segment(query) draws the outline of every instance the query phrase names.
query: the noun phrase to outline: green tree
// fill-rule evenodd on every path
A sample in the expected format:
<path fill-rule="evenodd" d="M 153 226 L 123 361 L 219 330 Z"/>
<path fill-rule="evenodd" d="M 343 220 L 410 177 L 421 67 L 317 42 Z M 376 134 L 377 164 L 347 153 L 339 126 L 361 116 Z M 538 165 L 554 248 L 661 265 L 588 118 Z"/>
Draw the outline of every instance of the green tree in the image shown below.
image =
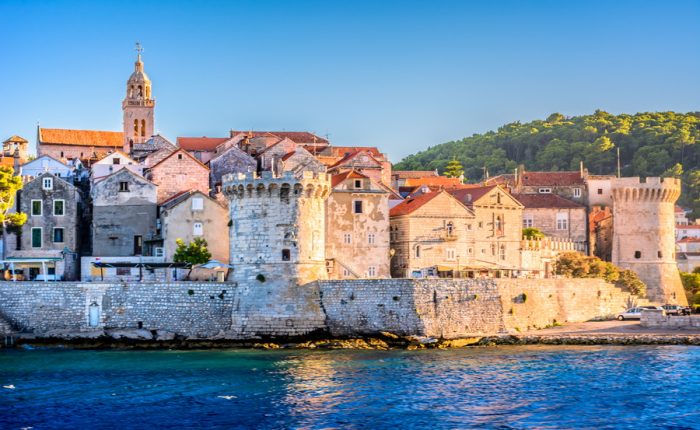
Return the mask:
<path fill-rule="evenodd" d="M 14 210 L 16 193 L 22 188 L 23 184 L 21 177 L 14 175 L 14 170 L 10 167 L 0 167 L 0 234 L 4 235 L 5 232 L 16 232 L 27 221 L 27 214 L 19 212 L 11 212 Z M 2 258 L 5 259 L 5 247 L 3 247 L 3 253 Z"/>
<path fill-rule="evenodd" d="M 532 227 L 522 228 L 522 235 L 524 239 L 539 239 L 544 238 L 545 235 L 539 229 Z"/>
<path fill-rule="evenodd" d="M 677 163 L 672 166 L 664 171 L 662 175 L 663 177 L 676 178 L 681 178 L 683 174 L 683 168 L 681 164 Z"/>
<path fill-rule="evenodd" d="M 566 277 L 575 278 L 601 278 L 635 295 L 642 296 L 646 295 L 646 286 L 633 271 L 619 268 L 608 262 L 605 262 L 596 257 L 591 257 L 575 252 L 567 252 L 559 255 L 555 265 L 555 273 Z"/>
<path fill-rule="evenodd" d="M 197 238 L 188 244 L 186 244 L 183 240 L 178 238 L 176 242 L 177 247 L 174 256 L 174 262 L 181 263 L 188 263 L 192 265 L 203 264 L 209 261 L 212 255 L 207 248 L 208 244 L 206 240 L 202 238 Z M 191 266 L 186 278 L 189 279 L 192 270 Z"/>
<path fill-rule="evenodd" d="M 444 174 L 445 176 L 453 178 L 457 178 L 461 177 L 464 173 L 464 169 L 461 163 L 455 158 L 454 158 L 448 162 L 445 169 Z"/>

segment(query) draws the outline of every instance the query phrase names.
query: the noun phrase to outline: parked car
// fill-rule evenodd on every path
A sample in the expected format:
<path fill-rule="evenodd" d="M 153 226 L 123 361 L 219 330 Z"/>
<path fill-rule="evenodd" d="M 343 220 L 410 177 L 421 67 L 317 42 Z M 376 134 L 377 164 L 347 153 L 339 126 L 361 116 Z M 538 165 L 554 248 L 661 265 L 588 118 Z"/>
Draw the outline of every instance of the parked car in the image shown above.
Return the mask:
<path fill-rule="evenodd" d="M 692 310 L 688 307 L 681 306 L 679 305 L 666 304 L 661 307 L 665 310 L 665 311 L 667 315 L 689 315 L 691 311 Z"/>
<path fill-rule="evenodd" d="M 652 309 L 663 310 L 663 308 L 658 306 L 643 306 L 631 308 L 617 315 L 617 319 L 621 321 L 629 319 L 640 319 L 642 311 L 646 309 Z"/>

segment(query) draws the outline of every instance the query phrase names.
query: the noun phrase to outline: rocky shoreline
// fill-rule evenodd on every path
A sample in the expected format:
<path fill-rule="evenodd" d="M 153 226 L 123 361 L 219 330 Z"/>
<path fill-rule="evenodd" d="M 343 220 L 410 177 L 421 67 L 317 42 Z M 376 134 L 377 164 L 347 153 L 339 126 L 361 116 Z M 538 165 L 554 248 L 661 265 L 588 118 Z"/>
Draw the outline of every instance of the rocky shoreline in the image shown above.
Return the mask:
<path fill-rule="evenodd" d="M 408 350 L 503 346 L 534 345 L 700 345 L 700 334 L 536 334 L 530 333 L 477 336 L 455 339 L 442 339 L 414 336 L 399 336 L 392 333 L 384 332 L 368 337 L 332 338 L 324 337 L 322 333 L 302 338 L 237 340 L 221 338 L 203 339 L 186 338 L 170 333 L 135 329 L 72 333 L 51 333 L 39 336 L 31 334 L 18 334 L 6 337 L 5 342 L 0 344 L 0 348 L 12 348 L 29 349 L 47 347 L 81 349 L 210 349 L 237 348 L 268 349 L 307 349 L 330 350 L 340 349 L 381 350 L 399 349 Z"/>

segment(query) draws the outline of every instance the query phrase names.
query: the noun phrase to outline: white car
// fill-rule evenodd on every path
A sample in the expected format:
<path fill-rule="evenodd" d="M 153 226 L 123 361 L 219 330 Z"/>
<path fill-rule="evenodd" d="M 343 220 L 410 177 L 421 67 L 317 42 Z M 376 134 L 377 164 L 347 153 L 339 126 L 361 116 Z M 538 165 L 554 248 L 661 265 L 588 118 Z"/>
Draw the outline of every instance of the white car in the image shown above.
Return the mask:
<path fill-rule="evenodd" d="M 617 315 L 617 319 L 621 321 L 629 319 L 640 319 L 641 317 L 642 310 L 647 309 L 652 309 L 663 310 L 663 308 L 656 306 L 643 306 L 631 308 Z"/>

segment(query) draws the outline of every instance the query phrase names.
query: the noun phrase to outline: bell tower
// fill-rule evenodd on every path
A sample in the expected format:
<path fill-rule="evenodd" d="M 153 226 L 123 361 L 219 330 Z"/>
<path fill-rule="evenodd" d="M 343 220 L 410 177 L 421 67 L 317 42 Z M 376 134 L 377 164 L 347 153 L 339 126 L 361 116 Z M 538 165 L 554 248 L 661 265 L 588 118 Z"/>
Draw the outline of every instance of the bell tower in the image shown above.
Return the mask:
<path fill-rule="evenodd" d="M 125 98 L 122 103 L 123 117 L 124 152 L 130 154 L 134 144 L 138 144 L 145 143 L 154 133 L 154 113 L 155 101 L 152 97 L 151 90 L 151 82 L 144 70 L 144 66 L 141 57 L 143 49 L 139 43 L 136 44 L 137 58 L 135 65 L 135 69 L 127 81 Z"/>

